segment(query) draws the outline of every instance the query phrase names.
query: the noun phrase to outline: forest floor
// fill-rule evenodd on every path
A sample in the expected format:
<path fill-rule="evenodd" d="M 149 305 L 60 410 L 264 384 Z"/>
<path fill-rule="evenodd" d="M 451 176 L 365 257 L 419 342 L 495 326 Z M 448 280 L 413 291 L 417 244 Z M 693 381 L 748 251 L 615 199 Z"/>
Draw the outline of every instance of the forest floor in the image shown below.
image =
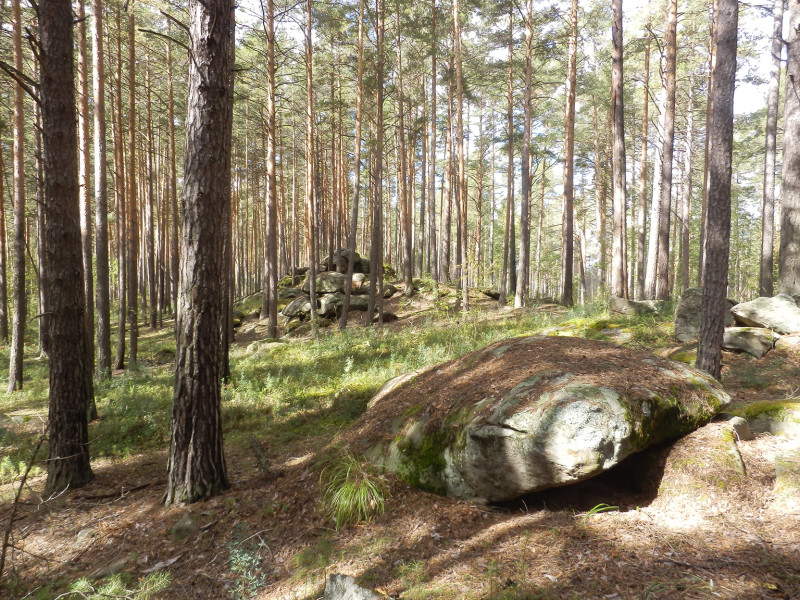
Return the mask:
<path fill-rule="evenodd" d="M 379 332 L 354 326 L 343 334 L 325 331 L 317 341 L 304 338 L 302 328 L 288 344 L 265 340 L 265 326 L 251 314 L 240 327 L 232 353 L 232 377 L 224 392 L 223 415 L 230 489 L 208 501 L 166 508 L 160 502 L 164 489 L 174 343 L 171 327 L 143 334 L 139 363 L 129 372 L 115 373 L 111 383 L 99 383 L 96 392 L 101 418 L 91 425 L 94 480 L 85 487 L 50 498 L 41 498 L 44 479 L 40 453 L 17 503 L 0 598 L 146 598 L 145 586 L 164 587 L 151 597 L 164 599 L 321 598 L 327 574 L 343 572 L 393 598 L 546 599 L 800 599 L 800 510 L 774 495 L 774 456 L 798 440 L 761 434 L 751 441 L 738 441 L 747 476 L 688 495 L 659 494 L 669 473 L 657 467 L 638 485 L 626 464 L 588 482 L 542 493 L 500 506 L 486 506 L 440 497 L 410 487 L 393 476 L 369 474 L 385 492 L 385 511 L 372 519 L 336 529 L 324 506 L 328 467 L 342 455 L 341 434 L 363 412 L 366 402 L 385 380 L 400 373 L 453 358 L 501 338 L 535 332 L 598 337 L 664 354 L 675 348 L 669 316 L 626 318 L 585 310 L 569 311 L 550 305 L 515 312 L 475 295 L 469 315 L 454 314 L 449 299 L 424 291 L 412 299 L 394 297 L 387 308 L 400 317 Z M 46 411 L 46 367 L 29 348 L 27 392 L 0 396 L 0 525 L 5 530 L 21 475 L 35 446 Z M 724 353 L 723 385 L 737 403 L 790 398 L 800 396 L 800 355 L 775 349 L 760 360 Z M 170 530 L 187 511 L 198 527 L 192 536 L 176 542 Z M 687 456 L 702 457 L 706 449 L 702 437 L 677 448 Z"/>

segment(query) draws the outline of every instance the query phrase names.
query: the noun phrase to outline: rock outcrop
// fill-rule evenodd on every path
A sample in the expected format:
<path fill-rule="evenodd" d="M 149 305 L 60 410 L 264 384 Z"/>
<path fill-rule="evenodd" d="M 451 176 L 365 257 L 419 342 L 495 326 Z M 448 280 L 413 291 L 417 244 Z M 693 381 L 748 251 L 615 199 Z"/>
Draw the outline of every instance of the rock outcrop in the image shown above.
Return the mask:
<path fill-rule="evenodd" d="M 633 453 L 653 444 L 689 433 L 710 420 L 730 399 L 713 378 L 688 366 L 642 352 L 592 340 L 530 337 L 502 341 L 417 375 L 388 392 L 384 391 L 355 427 L 353 434 L 370 459 L 412 484 L 437 493 L 484 502 L 504 501 L 547 488 L 584 480 L 605 471 Z"/>
<path fill-rule="evenodd" d="M 760 297 L 748 302 L 738 304 L 730 310 L 737 322 L 747 326 L 770 329 L 780 334 L 791 334 L 800 332 L 800 310 L 793 296 L 786 294 L 779 294 L 772 298 Z"/>

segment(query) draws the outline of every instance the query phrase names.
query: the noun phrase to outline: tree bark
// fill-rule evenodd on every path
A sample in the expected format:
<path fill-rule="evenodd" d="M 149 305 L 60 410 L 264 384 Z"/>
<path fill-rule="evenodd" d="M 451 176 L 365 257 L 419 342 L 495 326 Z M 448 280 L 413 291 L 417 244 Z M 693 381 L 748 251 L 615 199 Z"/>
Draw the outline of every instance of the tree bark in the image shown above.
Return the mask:
<path fill-rule="evenodd" d="M 721 371 L 721 350 L 727 299 L 731 206 L 731 186 L 733 131 L 733 104 L 736 68 L 738 18 L 738 0 L 719 0 L 716 19 L 717 31 L 715 42 L 717 60 L 713 74 L 713 108 L 710 126 L 708 215 L 705 261 L 705 283 L 702 296 L 701 321 L 696 366 L 719 380 Z"/>
<path fill-rule="evenodd" d="M 431 0 L 431 110 L 429 152 L 429 167 L 427 199 L 428 211 L 428 250 L 430 257 L 431 272 L 434 283 L 440 281 L 440 277 L 437 248 L 436 223 L 436 196 L 435 192 L 436 186 L 436 150 L 438 137 L 437 132 L 437 47 L 438 41 L 436 37 L 436 0 Z"/>
<path fill-rule="evenodd" d="M 223 447 L 220 404 L 222 365 L 220 337 L 224 332 L 223 296 L 227 294 L 224 273 L 228 268 L 224 261 L 225 223 L 229 222 L 231 167 L 232 101 L 233 3 L 229 0 L 191 0 L 190 5 L 190 62 L 186 149 L 181 236 L 181 276 L 176 330 L 177 334 L 176 370 L 170 458 L 168 465 L 168 482 L 164 502 L 168 504 L 194 501 L 207 498 L 228 487 Z"/>
<path fill-rule="evenodd" d="M 772 60 L 767 102 L 767 118 L 765 130 L 765 151 L 762 208 L 762 230 L 759 277 L 759 296 L 771 297 L 773 293 L 774 239 L 775 185 L 777 131 L 781 69 L 781 57 L 783 45 L 782 31 L 785 0 L 774 0 L 773 12 Z"/>
<path fill-rule="evenodd" d="M 40 88 L 42 117 L 44 180 L 44 199 L 46 210 L 47 288 L 51 338 L 49 389 L 49 453 L 45 496 L 87 483 L 93 477 L 89 462 L 87 410 L 90 401 L 87 385 L 86 327 L 79 200 L 77 123 L 74 85 L 72 28 L 68 26 L 73 20 L 71 3 L 67 0 L 42 0 L 39 4 L 39 31 L 41 67 Z"/>
<path fill-rule="evenodd" d="M 572 0 L 569 25 L 569 47 L 566 92 L 565 124 L 564 173 L 564 198 L 562 218 L 562 247 L 561 258 L 562 278 L 561 304 L 565 306 L 573 306 L 574 217 L 573 213 L 574 197 L 574 141 L 575 118 L 575 90 L 577 75 L 577 28 L 578 6 L 577 0 Z"/>
<path fill-rule="evenodd" d="M 352 284 L 354 272 L 354 259 L 356 248 L 356 241 L 360 195 L 362 126 L 363 80 L 364 19 L 364 0 L 359 0 L 357 76 L 356 87 L 356 110 L 355 119 L 353 197 L 348 242 L 348 264 L 345 288 L 345 295 L 339 327 L 342 332 L 346 328 L 352 289 Z"/>
<path fill-rule="evenodd" d="M 8 392 L 23 389 L 23 370 L 24 338 L 27 315 L 27 301 L 25 285 L 25 186 L 24 163 L 24 92 L 20 83 L 14 83 L 13 162 L 13 188 L 14 196 L 13 219 L 12 280 L 14 306 L 12 320 L 12 338 L 10 354 Z M 14 65 L 17 72 L 23 72 L 22 39 L 21 0 L 13 0 L 12 5 L 13 36 L 12 40 Z"/>
<path fill-rule="evenodd" d="M 454 142 L 457 147 L 457 204 L 460 216 L 458 233 L 460 244 L 458 260 L 459 266 L 462 310 L 465 312 L 469 310 L 468 286 L 468 266 L 467 262 L 468 248 L 467 221 L 467 182 L 465 168 L 463 101 L 462 46 L 462 34 L 460 0 L 453 0 L 454 44 L 455 56 L 454 56 L 456 87 L 456 133 Z"/>
<path fill-rule="evenodd" d="M 513 111 L 514 107 L 513 98 L 514 85 L 513 76 L 513 4 L 509 4 L 508 49 L 507 104 L 507 151 L 508 163 L 507 167 L 505 231 L 503 249 L 503 263 L 498 302 L 499 307 L 505 305 L 509 291 L 516 294 L 516 266 L 515 262 L 516 250 L 515 246 L 514 183 L 514 144 L 513 140 L 514 128 Z"/>
<path fill-rule="evenodd" d="M 276 125 L 276 105 L 275 100 L 276 88 L 275 35 L 274 22 L 275 4 L 274 0 L 266 0 L 266 11 L 262 0 L 262 12 L 266 12 L 263 26 L 267 44 L 267 129 L 266 176 L 267 199 L 266 206 L 266 216 L 264 277 L 263 297 L 260 318 L 268 320 L 268 338 L 277 338 L 277 294 L 278 276 L 277 235 L 277 205 L 278 201 L 276 163 L 277 148 Z"/>
<path fill-rule="evenodd" d="M 784 112 L 784 129 L 782 183 L 782 201 L 779 259 L 778 288 L 779 293 L 800 294 L 800 34 L 797 30 L 800 26 L 800 0 L 789 0 L 789 38 L 787 42 L 787 66 L 786 89 Z"/>
<path fill-rule="evenodd" d="M 531 163 L 531 154 L 530 143 L 532 124 L 532 64 L 533 42 L 533 9 L 532 0 L 526 0 L 526 4 L 524 16 L 525 26 L 525 46 L 524 89 L 523 112 L 524 116 L 523 135 L 521 154 L 521 194 L 520 227 L 520 243 L 517 285 L 514 303 L 514 308 L 522 308 L 527 300 L 529 284 L 530 248 Z"/>
<path fill-rule="evenodd" d="M 92 36 L 93 66 L 92 72 L 94 115 L 94 179 L 95 201 L 95 243 L 97 288 L 95 299 L 96 303 L 97 325 L 96 337 L 97 343 L 97 376 L 111 378 L 111 339 L 110 294 L 108 232 L 108 207 L 107 184 L 105 90 L 105 83 L 103 41 L 103 0 L 92 0 L 93 22 Z"/>
<path fill-rule="evenodd" d="M 613 191 L 613 222 L 611 280 L 612 294 L 617 297 L 628 298 L 627 282 L 626 239 L 627 228 L 626 217 L 626 159 L 624 137 L 623 57 L 622 0 L 613 0 L 612 7 L 613 16 L 612 35 L 612 108 L 613 112 L 612 123 L 612 169 Z"/>
<path fill-rule="evenodd" d="M 644 61 L 644 86 L 642 116 L 642 132 L 639 189 L 637 218 L 636 257 L 636 280 L 634 297 L 638 300 L 645 298 L 646 239 L 647 183 L 647 163 L 649 112 L 649 73 L 651 37 L 648 30 L 645 42 Z"/>
<path fill-rule="evenodd" d="M 128 6 L 128 36 L 129 42 L 128 61 L 129 75 L 128 84 L 129 88 L 128 159 L 126 211 L 126 260 L 127 316 L 130 340 L 129 345 L 129 363 L 136 363 L 138 356 L 138 280 L 139 234 L 136 165 L 136 109 L 135 86 L 135 36 L 133 6 Z"/>

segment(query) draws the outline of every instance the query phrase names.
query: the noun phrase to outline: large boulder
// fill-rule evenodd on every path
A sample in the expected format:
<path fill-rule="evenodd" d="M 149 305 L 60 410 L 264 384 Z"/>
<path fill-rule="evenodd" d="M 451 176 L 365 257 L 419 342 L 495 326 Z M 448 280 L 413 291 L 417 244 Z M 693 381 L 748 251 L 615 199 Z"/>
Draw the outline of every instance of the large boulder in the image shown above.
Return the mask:
<path fill-rule="evenodd" d="M 701 313 L 702 291 L 700 288 L 688 288 L 682 295 L 676 306 L 674 317 L 675 336 L 678 341 L 683 342 L 687 342 L 698 339 L 702 311 Z M 725 327 L 731 326 L 734 320 L 732 314 L 727 310 L 724 316 Z M 730 309 L 737 304 L 734 300 L 727 299 L 727 308 Z"/>
<path fill-rule="evenodd" d="M 293 299 L 288 305 L 284 307 L 280 314 L 288 319 L 298 318 L 303 319 L 307 318 L 310 314 L 311 307 L 310 298 L 304 295 Z"/>
<path fill-rule="evenodd" d="M 609 301 L 609 312 L 631 316 L 649 314 L 653 314 L 657 312 L 658 305 L 657 301 L 648 300 L 642 301 L 636 301 L 618 297 L 611 297 Z"/>
<path fill-rule="evenodd" d="M 332 271 L 319 273 L 316 276 L 316 291 L 318 294 L 333 293 L 339 292 L 343 293 L 346 285 L 346 275 Z M 310 289 L 310 278 L 307 276 L 302 285 L 302 291 L 309 293 Z"/>
<path fill-rule="evenodd" d="M 643 352 L 592 340 L 534 336 L 501 341 L 443 365 L 424 371 L 377 399 L 348 436 L 376 464 L 394 472 L 409 483 L 436 493 L 484 502 L 506 501 L 538 490 L 584 480 L 605 471 L 641 448 L 686 434 L 709 421 L 730 398 L 712 378 L 694 368 Z"/>
<path fill-rule="evenodd" d="M 780 337 L 771 330 L 762 328 L 750 327 L 729 327 L 724 330 L 722 346 L 725 350 L 744 352 L 760 359 L 770 350 L 774 347 L 774 343 Z"/>
<path fill-rule="evenodd" d="M 800 308 L 793 297 L 787 294 L 779 294 L 772 298 L 760 297 L 748 302 L 738 304 L 732 308 L 731 312 L 738 323 L 753 327 L 761 327 L 772 330 L 780 334 L 790 334 L 800 332 Z"/>

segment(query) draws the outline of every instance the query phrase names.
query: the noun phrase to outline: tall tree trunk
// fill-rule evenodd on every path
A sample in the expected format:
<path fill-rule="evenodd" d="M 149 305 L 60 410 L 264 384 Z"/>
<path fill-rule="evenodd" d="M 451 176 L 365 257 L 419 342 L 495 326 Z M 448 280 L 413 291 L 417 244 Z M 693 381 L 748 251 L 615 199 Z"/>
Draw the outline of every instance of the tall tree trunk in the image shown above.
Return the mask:
<path fill-rule="evenodd" d="M 177 192 L 176 151 L 174 117 L 173 79 L 172 64 L 172 43 L 168 40 L 166 46 L 168 95 L 167 104 L 169 159 L 170 199 L 173 217 L 171 223 L 171 270 L 173 311 L 177 312 L 177 304 L 179 273 L 179 258 L 178 223 L 181 218 L 178 208 Z M 168 36 L 171 31 L 171 22 L 168 22 Z"/>
<path fill-rule="evenodd" d="M 759 277 L 759 295 L 769 297 L 773 296 L 774 234 L 775 185 L 777 130 L 781 68 L 781 56 L 783 44 L 782 30 L 785 0 L 774 0 L 773 15 L 772 59 L 767 104 L 767 118 L 765 130 L 765 152 L 762 209 L 762 230 Z"/>
<path fill-rule="evenodd" d="M 145 83 L 146 101 L 145 105 L 146 133 L 145 146 L 147 154 L 146 166 L 147 174 L 147 184 L 145 204 L 145 221 L 144 225 L 145 235 L 145 256 L 148 297 L 148 324 L 153 331 L 157 328 L 157 307 L 155 261 L 156 245 L 155 241 L 154 188 L 154 180 L 155 172 L 153 160 L 154 151 L 152 117 L 152 102 L 150 52 L 146 50 Z"/>
<path fill-rule="evenodd" d="M 413 259 L 411 206 L 410 193 L 409 186 L 404 112 L 405 112 L 403 85 L 403 66 L 400 12 L 400 6 L 397 2 L 396 7 L 395 38 L 395 45 L 397 61 L 397 108 L 399 143 L 398 147 L 399 171 L 399 196 L 402 245 L 402 270 L 405 290 L 404 294 L 408 297 L 413 296 Z M 456 5 L 460 0 L 455 0 Z"/>
<path fill-rule="evenodd" d="M 731 186 L 733 131 L 733 104 L 736 68 L 738 18 L 738 0 L 719 0 L 716 19 L 717 31 L 715 42 L 717 60 L 713 74 L 713 108 L 710 126 L 708 220 L 705 260 L 705 285 L 703 289 L 698 351 L 696 365 L 719 380 L 721 372 L 721 350 L 726 312 L 731 214 Z M 793 19 L 792 23 L 795 27 L 798 23 Z"/>
<path fill-rule="evenodd" d="M 514 107 L 513 96 L 514 89 L 513 72 L 513 16 L 514 6 L 510 2 L 509 7 L 508 46 L 507 106 L 507 150 L 508 162 L 506 175 L 507 182 L 505 228 L 503 251 L 503 263 L 498 302 L 499 306 L 505 306 L 509 291 L 516 294 L 516 266 L 515 262 L 516 250 L 515 245 L 514 184 L 514 147 L 513 138 L 514 130 L 513 111 Z"/>
<path fill-rule="evenodd" d="M 117 251 L 119 302 L 117 344 L 115 355 L 115 368 L 120 369 L 124 368 L 124 362 L 126 341 L 127 295 L 127 204 L 126 200 L 127 190 L 126 165 L 123 140 L 124 135 L 122 121 L 122 34 L 121 11 L 118 3 L 115 7 L 116 41 L 116 55 L 114 91 L 113 99 L 114 117 L 115 198 L 116 207 Z"/>
<path fill-rule="evenodd" d="M 13 158 L 13 181 L 14 195 L 13 218 L 12 279 L 14 302 L 12 323 L 12 339 L 10 353 L 8 392 L 23 389 L 23 364 L 25 327 L 27 318 L 27 301 L 25 285 L 25 186 L 24 163 L 24 92 L 20 83 L 14 83 Z M 12 0 L 13 35 L 12 39 L 14 64 L 15 69 L 21 73 L 23 69 L 22 40 L 21 0 Z"/>
<path fill-rule="evenodd" d="M 360 194 L 362 126 L 363 72 L 364 24 L 364 0 L 359 0 L 358 33 L 358 47 L 356 93 L 356 110 L 355 119 L 353 195 L 348 241 L 348 263 L 345 287 L 345 295 L 339 327 L 341 331 L 346 328 L 352 289 L 354 270 Z"/>
<path fill-rule="evenodd" d="M 800 31 L 800 0 L 789 0 L 789 38 L 787 42 L 787 63 L 786 90 L 784 112 L 784 135 L 783 152 L 780 245 L 779 253 L 778 292 L 783 293 L 796 294 L 800 293 Z"/>
<path fill-rule="evenodd" d="M 462 37 L 460 0 L 453 0 L 453 9 L 456 93 L 456 132 L 455 141 L 457 153 L 457 192 L 459 217 L 459 232 L 460 250 L 458 258 L 459 264 L 462 310 L 466 312 L 469 308 L 468 287 L 468 269 L 467 258 L 468 246 L 467 223 L 467 182 L 465 168 L 463 101 L 462 48 L 461 36 Z"/>
<path fill-rule="evenodd" d="M 524 79 L 524 118 L 522 148 L 521 181 L 520 242 L 520 246 L 517 285 L 515 296 L 514 307 L 519 308 L 524 306 L 528 296 L 529 280 L 530 252 L 531 158 L 530 142 L 532 123 L 532 70 L 533 36 L 533 9 L 532 0 L 526 0 L 526 6 L 524 15 L 525 27 L 525 56 Z"/>
<path fill-rule="evenodd" d="M 644 82 L 642 116 L 642 128 L 641 157 L 639 187 L 636 235 L 636 280 L 634 297 L 638 300 L 645 298 L 645 262 L 646 256 L 645 252 L 646 238 L 646 216 L 647 206 L 646 202 L 647 190 L 647 161 L 649 114 L 649 73 L 651 37 L 648 30 L 645 41 L 644 62 Z"/>
<path fill-rule="evenodd" d="M 276 126 L 276 105 L 275 100 L 276 86 L 275 37 L 274 22 L 275 4 L 274 0 L 266 0 L 266 9 L 262 0 L 262 13 L 265 12 L 264 27 L 267 46 L 267 119 L 266 184 L 267 191 L 265 245 L 264 280 L 263 298 L 260 317 L 268 320 L 268 337 L 277 339 L 277 303 L 278 267 L 277 244 L 277 206 L 278 202 L 276 164 L 277 147 Z"/>
<path fill-rule="evenodd" d="M 378 312 L 378 324 L 382 324 L 383 260 L 383 235 L 382 231 L 383 213 L 383 152 L 384 141 L 383 137 L 384 71 L 384 39 L 385 35 L 384 16 L 384 0 L 375 0 L 376 31 L 376 114 L 373 157 L 374 161 L 372 188 L 373 192 L 372 231 L 370 262 L 370 293 L 366 318 L 366 325 L 371 326 L 373 321 L 376 307 Z"/>
<path fill-rule="evenodd" d="M 103 0 L 92 0 L 93 21 L 92 38 L 93 60 L 92 78 L 94 113 L 94 167 L 96 280 L 97 348 L 97 376 L 111 378 L 111 339 L 110 294 L 108 232 L 108 215 L 106 143 L 105 84 L 103 41 Z M 91 297 L 87 297 L 87 303 L 91 302 Z"/>
<path fill-rule="evenodd" d="M 684 185 L 683 200 L 680 217 L 681 223 L 680 264 L 681 274 L 681 293 L 685 292 L 690 286 L 690 230 L 692 187 L 692 182 L 694 123 L 694 77 L 690 76 L 688 96 L 686 135 L 684 155 Z"/>
<path fill-rule="evenodd" d="M 677 0 L 669 0 L 665 33 L 665 51 L 666 55 L 665 70 L 666 109 L 664 124 L 664 143 L 662 149 L 661 174 L 661 184 L 659 210 L 658 250 L 656 268 L 656 298 L 668 300 L 670 296 L 669 275 L 669 250 L 670 214 L 672 183 L 672 171 L 674 139 L 675 106 L 676 100 Z"/>
<path fill-rule="evenodd" d="M 566 87 L 565 129 L 564 172 L 564 198 L 562 218 L 562 250 L 561 254 L 562 270 L 562 278 L 561 304 L 568 306 L 573 305 L 574 217 L 573 213 L 574 195 L 574 184 L 573 180 L 574 166 L 575 91 L 577 70 L 577 28 L 578 6 L 577 0 L 572 0 L 569 25 L 569 44 L 568 65 Z"/>
<path fill-rule="evenodd" d="M 5 214 L 5 199 L 4 178 L 5 169 L 2 149 L 0 149 L 0 342 L 7 343 L 9 334 L 8 324 L 7 269 L 7 238 Z"/>
<path fill-rule="evenodd" d="M 93 250 L 91 226 L 92 222 L 91 208 L 90 153 L 89 128 L 87 44 L 85 1 L 79 0 L 77 4 L 78 94 L 78 143 L 80 199 L 80 222 L 82 249 L 85 313 L 86 324 L 85 333 L 86 358 L 88 366 L 88 374 L 89 397 L 94 398 L 92 372 L 94 368 L 94 306 L 91 300 L 94 296 L 93 265 Z M 91 403 L 89 419 L 96 418 L 96 408 Z"/>
<path fill-rule="evenodd" d="M 431 0 L 431 109 L 430 132 L 430 149 L 427 199 L 428 209 L 428 251 L 430 256 L 431 272 L 435 283 L 441 280 L 439 268 L 437 247 L 435 199 L 436 179 L 436 150 L 438 137 L 437 132 L 437 47 L 438 41 L 436 35 L 436 0 Z"/>
<path fill-rule="evenodd" d="M 224 455 L 220 404 L 222 365 L 220 334 L 224 332 L 223 296 L 227 294 L 224 273 L 228 268 L 224 261 L 225 221 L 229 222 L 233 77 L 233 3 L 229 0 L 190 0 L 190 55 L 189 88 L 181 247 L 181 274 L 178 315 L 176 323 L 177 343 L 171 446 L 168 468 L 168 479 L 164 502 L 168 504 L 190 502 L 210 497 L 228 486 Z"/>
<path fill-rule="evenodd" d="M 306 221 L 306 231 L 309 269 L 308 274 L 309 281 L 310 313 L 313 335 L 316 339 L 318 326 L 316 316 L 317 304 L 316 280 L 318 259 L 317 254 L 317 206 L 315 194 L 316 172 L 314 142 L 313 82 L 312 24 L 312 9 L 311 0 L 307 0 L 306 7 L 305 53 L 306 79 L 306 112 L 305 116 L 306 136 L 306 179 L 305 183 Z"/>
<path fill-rule="evenodd" d="M 87 411 L 90 398 L 87 386 L 90 376 L 86 353 L 86 328 L 79 201 L 77 121 L 75 103 L 72 28 L 63 26 L 73 20 L 71 3 L 67 0 L 40 0 L 38 14 L 41 69 L 40 86 L 43 132 L 43 152 L 46 217 L 48 301 L 51 335 L 49 390 L 49 453 L 45 496 L 85 484 L 93 477 L 89 461 Z"/>
<path fill-rule="evenodd" d="M 599 122 L 596 98 L 592 97 L 594 160 L 594 183 L 596 203 L 596 214 L 599 255 L 597 268 L 598 272 L 598 287 L 602 294 L 606 293 L 608 281 L 608 272 L 607 223 L 607 200 L 608 190 L 606 178 L 607 158 L 608 150 L 605 143 L 601 146 L 601 127 Z"/>
<path fill-rule="evenodd" d="M 699 265 L 698 285 L 703 289 L 705 280 L 705 264 L 707 213 L 707 209 L 709 178 L 709 160 L 710 138 L 709 125 L 712 119 L 713 103 L 713 74 L 717 59 L 714 41 L 717 35 L 717 17 L 719 0 L 713 0 L 712 5 L 709 46 L 708 80 L 706 114 L 706 134 L 704 150 L 704 168 L 701 204 L 701 215 Z"/>
<path fill-rule="evenodd" d="M 139 234 L 138 209 L 136 170 L 136 109 L 135 86 L 135 33 L 133 7 L 128 6 L 128 37 L 129 41 L 128 60 L 129 76 L 128 80 L 129 92 L 128 105 L 129 103 L 128 126 L 129 137 L 128 144 L 128 177 L 126 205 L 126 227 L 127 231 L 126 250 L 126 262 L 127 314 L 130 339 L 129 357 L 130 363 L 136 363 L 138 356 L 138 280 Z"/>
<path fill-rule="evenodd" d="M 612 170 L 613 192 L 613 219 L 611 281 L 612 294 L 617 297 L 628 298 L 627 282 L 626 239 L 627 228 L 626 217 L 626 159 L 624 137 L 623 66 L 623 43 L 622 0 L 613 0 L 612 7 L 613 16 L 612 35 L 613 48 L 612 53 Z"/>

